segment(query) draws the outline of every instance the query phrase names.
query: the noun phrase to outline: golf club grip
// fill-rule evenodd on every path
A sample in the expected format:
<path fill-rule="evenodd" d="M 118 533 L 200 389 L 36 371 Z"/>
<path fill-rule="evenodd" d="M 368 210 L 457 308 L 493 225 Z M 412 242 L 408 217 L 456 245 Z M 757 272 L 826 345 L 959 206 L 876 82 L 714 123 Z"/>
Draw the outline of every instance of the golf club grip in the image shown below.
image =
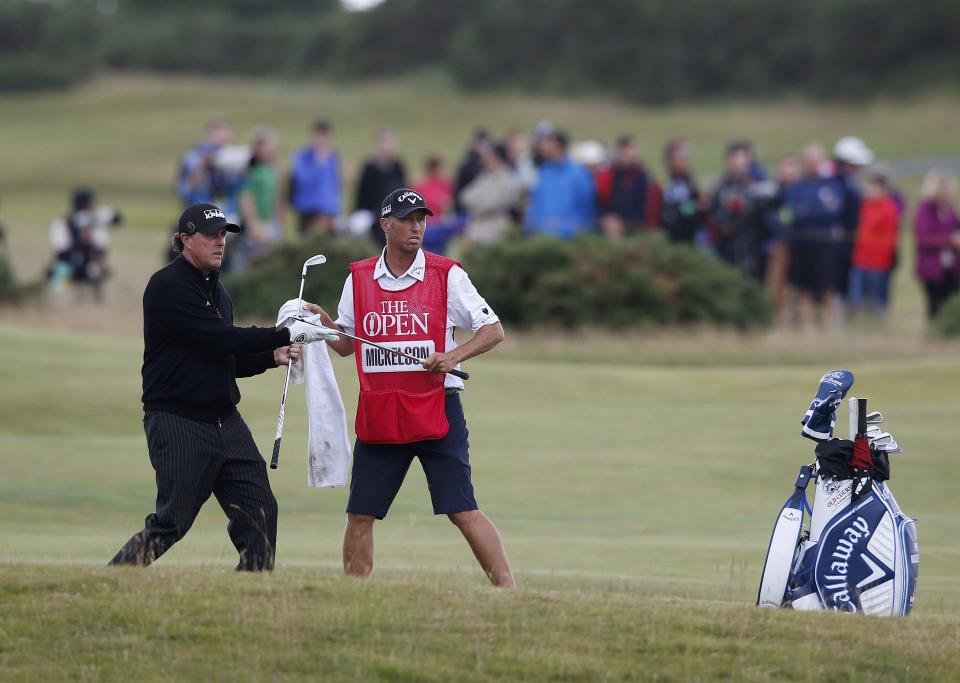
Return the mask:
<path fill-rule="evenodd" d="M 270 466 L 271 469 L 277 469 L 281 442 L 284 425 L 285 415 L 285 401 L 282 402 L 278 418 L 273 451 Z"/>
<path fill-rule="evenodd" d="M 858 398 L 857 401 L 858 405 L 857 416 L 857 435 L 860 436 L 865 435 L 867 430 L 867 398 Z"/>
<path fill-rule="evenodd" d="M 280 449 L 281 438 L 279 437 L 275 439 L 270 465 L 270 469 L 277 469 Z"/>
<path fill-rule="evenodd" d="M 469 374 L 463 371 L 454 369 L 454 370 L 449 371 L 449 375 L 450 374 L 461 379 L 465 381 L 469 379 Z"/>

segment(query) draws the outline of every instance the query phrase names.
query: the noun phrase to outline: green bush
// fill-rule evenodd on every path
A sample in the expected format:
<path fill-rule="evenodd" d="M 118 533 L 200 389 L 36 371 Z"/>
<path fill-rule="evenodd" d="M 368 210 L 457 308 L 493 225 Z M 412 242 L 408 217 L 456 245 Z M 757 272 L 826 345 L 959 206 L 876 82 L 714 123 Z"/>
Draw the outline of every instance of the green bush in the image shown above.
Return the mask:
<path fill-rule="evenodd" d="M 4 253 L 0 250 L 0 302 L 9 302 L 17 300 L 19 292 L 9 260 Z"/>
<path fill-rule="evenodd" d="M 945 338 L 956 338 L 960 337 L 960 295 L 954 295 L 942 306 L 932 325 L 931 331 L 934 336 Z"/>
<path fill-rule="evenodd" d="M 251 262 L 244 272 L 226 277 L 224 283 L 234 302 L 236 315 L 242 317 L 254 316 L 274 319 L 282 302 L 296 297 L 300 283 L 300 273 L 305 260 L 318 253 L 326 255 L 327 263 L 309 268 L 304 294 L 305 299 L 324 306 L 335 318 L 335 310 L 351 262 L 376 255 L 379 249 L 364 240 L 320 236 L 301 243 L 284 245 Z"/>
<path fill-rule="evenodd" d="M 17 305 L 36 301 L 42 296 L 45 290 L 45 282 L 39 279 L 31 282 L 18 282 L 16 278 L 7 253 L 1 241 L 0 243 L 0 304 L 12 304 Z"/>
<path fill-rule="evenodd" d="M 641 326 L 704 324 L 748 329 L 768 326 L 772 319 L 772 308 L 764 290 L 731 268 L 690 247 L 672 245 L 656 235 L 613 242 L 596 236 L 564 241 L 543 236 L 471 249 L 463 262 L 475 284 L 504 322 L 517 328 L 548 324 L 569 327 L 602 327 L 617 329 Z"/>
<path fill-rule="evenodd" d="M 707 324 L 745 330 L 766 327 L 772 320 L 771 305 L 762 287 L 741 276 L 739 272 L 692 248 L 672 245 L 657 236 L 614 241 L 594 236 L 565 241 L 543 236 L 526 239 L 519 238 L 469 250 L 463 262 L 474 283 L 506 325 L 523 328 L 539 326 L 626 328 L 649 326 Z M 274 317 L 280 304 L 296 295 L 302 263 L 315 253 L 323 253 L 329 262 L 309 270 L 304 298 L 322 305 L 333 315 L 350 263 L 376 254 L 378 250 L 367 241 L 318 237 L 308 242 L 284 246 L 252 263 L 244 273 L 228 277 L 225 282 L 240 316 Z"/>

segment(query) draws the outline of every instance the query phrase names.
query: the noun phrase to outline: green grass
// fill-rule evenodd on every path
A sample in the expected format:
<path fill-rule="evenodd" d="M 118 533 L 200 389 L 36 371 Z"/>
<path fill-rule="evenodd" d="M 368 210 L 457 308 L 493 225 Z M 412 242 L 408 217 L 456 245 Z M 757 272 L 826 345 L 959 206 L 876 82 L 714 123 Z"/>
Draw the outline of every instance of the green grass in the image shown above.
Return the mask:
<path fill-rule="evenodd" d="M 237 576 L 221 510 L 209 502 L 189 535 L 148 571 L 113 571 L 100 567 L 139 525 L 153 503 L 152 476 L 139 423 L 138 338 L 79 333 L 35 363 L 24 360 L 38 344 L 30 331 L 0 324 L 0 467 L 0 667 L 4 680 L 261 679 L 306 680 L 321 670 L 333 680 L 601 680 L 718 678 L 739 679 L 859 680 L 863 677 L 944 680 L 957 677 L 960 639 L 960 595 L 954 579 L 960 556 L 955 540 L 953 427 L 960 407 L 954 384 L 960 362 L 951 357 L 861 363 L 856 391 L 873 398 L 907 452 L 893 461 L 893 487 L 904 510 L 919 519 L 922 558 L 917 606 L 909 619 L 889 621 L 761 611 L 751 607 L 771 525 L 800 464 L 812 459 L 811 445 L 798 436 L 799 418 L 823 368 L 833 365 L 829 349 L 818 364 L 783 367 L 662 367 L 488 357 L 470 362 L 471 386 L 465 397 L 479 502 L 500 527 L 522 588 L 513 596 L 489 589 L 463 540 L 445 519 L 432 517 L 423 477 L 415 466 L 387 519 L 377 525 L 377 571 L 370 583 L 343 580 L 338 565 L 346 490 L 307 489 L 302 389 L 291 394 L 281 467 L 271 478 L 281 506 L 277 572 L 272 576 Z M 269 446 L 282 375 L 275 372 L 242 382 L 242 410 L 264 452 Z M 349 361 L 335 364 L 351 412 L 356 384 Z"/>
<path fill-rule="evenodd" d="M 373 582 L 360 582 L 318 571 L 282 570 L 271 576 L 238 576 L 212 569 L 201 572 L 179 569 L 124 570 L 40 568 L 26 573 L 0 565 L 0 627 L 10 635 L 0 643 L 4 680 L 153 681 L 182 680 L 231 681 L 487 681 L 776 680 L 841 681 L 878 680 L 951 680 L 959 676 L 957 618 L 926 615 L 893 621 L 766 611 L 721 600 L 686 600 L 663 595 L 655 583 L 536 580 L 516 594 L 479 586 L 456 576 L 392 572 Z"/>
<path fill-rule="evenodd" d="M 263 576 L 236 576 L 223 513 L 210 502 L 187 537 L 148 571 L 113 571 L 101 567 L 152 510 L 154 486 L 140 423 L 140 296 L 178 210 L 171 185 L 176 160 L 212 114 L 230 114 L 240 133 L 263 121 L 279 127 L 286 153 L 305 138 L 310 120 L 331 117 L 352 178 L 377 126 L 395 127 L 412 171 L 424 153 L 439 148 L 455 158 L 475 124 L 501 131 L 548 116 L 580 137 L 634 132 L 653 166 L 665 139 L 682 132 L 696 145 L 696 166 L 703 177 L 717 172 L 724 141 L 751 134 L 768 164 L 807 141 L 858 132 L 885 158 L 959 153 L 956 99 L 821 108 L 801 104 L 639 108 L 608 102 L 463 95 L 430 78 L 348 87 L 325 84 L 126 76 L 105 78 L 68 92 L 0 97 L 0 207 L 19 276 L 34 277 L 47 259 L 46 225 L 64 207 L 71 187 L 86 182 L 129 217 L 113 244 L 114 278 L 105 308 L 75 305 L 70 297 L 28 309 L 0 311 L 0 680 L 377 680 L 390 681 L 719 679 L 742 680 L 954 680 L 960 673 L 960 589 L 956 587 L 955 426 L 960 407 L 957 346 L 928 342 L 923 333 L 920 291 L 912 280 L 909 255 L 897 276 L 892 317 L 884 332 L 854 328 L 824 336 L 782 330 L 751 337 L 707 331 L 609 335 L 512 334 L 500 350 L 468 364 L 472 377 L 465 398 L 478 500 L 502 530 L 521 588 L 512 594 L 490 589 L 462 538 L 445 519 L 432 517 L 423 474 L 414 466 L 387 520 L 377 525 L 377 571 L 369 583 L 340 577 L 339 558 L 346 490 L 310 490 L 305 483 L 305 420 L 301 387 L 291 390 L 281 467 L 270 476 L 281 507 L 277 572 Z M 758 610 L 752 606 L 771 525 L 800 465 L 812 459 L 812 445 L 798 436 L 800 417 L 822 371 L 848 365 L 858 374 L 854 392 L 871 398 L 908 452 L 894 460 L 892 487 L 905 511 L 919 519 L 921 572 L 916 610 L 904 621 Z M 264 452 L 270 446 L 283 376 L 274 372 L 242 382 L 242 411 Z M 334 362 L 351 416 L 357 387 L 351 360 Z"/>

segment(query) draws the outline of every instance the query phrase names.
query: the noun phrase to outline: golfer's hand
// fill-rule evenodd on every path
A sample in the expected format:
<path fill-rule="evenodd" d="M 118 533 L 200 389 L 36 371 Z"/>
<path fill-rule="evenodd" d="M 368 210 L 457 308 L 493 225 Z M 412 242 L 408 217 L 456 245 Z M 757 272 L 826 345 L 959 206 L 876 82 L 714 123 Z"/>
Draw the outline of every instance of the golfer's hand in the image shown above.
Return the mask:
<path fill-rule="evenodd" d="M 335 328 L 334 320 L 331 317 L 326 311 L 316 304 L 304 301 L 303 306 L 305 309 L 316 315 L 320 315 L 319 321 L 324 327 Z"/>
<path fill-rule="evenodd" d="M 273 351 L 275 363 L 279 366 L 287 365 L 288 362 L 296 363 L 302 356 L 302 345 L 298 344 L 292 344 L 292 345 L 277 348 Z"/>
<path fill-rule="evenodd" d="M 457 360 L 449 353 L 432 353 L 423 363 L 423 367 L 430 372 L 439 373 L 446 373 L 454 369 L 457 364 Z"/>

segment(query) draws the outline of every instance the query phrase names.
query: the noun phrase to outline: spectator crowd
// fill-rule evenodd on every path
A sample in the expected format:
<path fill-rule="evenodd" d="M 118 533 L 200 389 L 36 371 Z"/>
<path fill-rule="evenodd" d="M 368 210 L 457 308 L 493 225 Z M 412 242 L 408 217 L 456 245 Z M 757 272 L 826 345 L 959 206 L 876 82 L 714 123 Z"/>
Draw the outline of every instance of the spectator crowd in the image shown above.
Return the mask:
<path fill-rule="evenodd" d="M 951 172 L 934 168 L 925 177 L 918 206 L 910 213 L 903 194 L 896 186 L 889 166 L 877 162 L 871 149 L 859 137 L 841 137 L 828 154 L 824 145 L 812 143 L 768 169 L 761 162 L 750 140 L 729 141 L 723 153 L 723 174 L 706 188 L 693 173 L 693 148 L 684 138 L 673 138 L 663 146 L 660 174 L 644 159 L 644 149 L 632 135 L 621 135 L 610 147 L 591 139 L 572 145 L 566 133 L 541 120 L 529 134 L 515 129 L 498 138 L 485 129 L 473 131 L 457 169 L 450 170 L 442 153 L 428 154 L 418 175 L 411 177 L 399 155 L 396 134 L 386 130 L 376 133 L 371 153 L 361 166 L 352 203 L 346 206 L 343 160 L 334 143 L 334 129 L 326 119 L 314 122 L 307 142 L 281 164 L 277 132 L 264 126 L 254 130 L 247 144 L 235 144 L 230 122 L 219 118 L 209 122 L 204 137 L 181 157 L 176 191 L 184 206 L 199 202 L 215 202 L 244 227 L 229 249 L 225 270 L 237 271 L 285 239 L 286 211 L 294 214 L 297 236 L 353 234 L 384 244 L 377 216 L 384 195 L 406 185 L 421 193 L 434 212 L 424 247 L 449 254 L 470 245 L 489 245 L 513 235 L 549 235 L 563 240 L 591 232 L 613 240 L 656 232 L 671 242 L 705 250 L 768 288 L 779 320 L 837 326 L 852 315 L 882 319 L 890 302 L 891 276 L 900 263 L 899 236 L 910 215 L 915 233 L 916 274 L 925 289 L 930 317 L 960 288 L 960 221 L 955 206 L 958 182 Z M 107 271 L 105 226 L 113 215 L 94 210 L 92 193 L 82 189 L 74 198 L 73 211 L 50 227 L 55 254 L 50 282 L 68 278 L 100 282 Z"/>

